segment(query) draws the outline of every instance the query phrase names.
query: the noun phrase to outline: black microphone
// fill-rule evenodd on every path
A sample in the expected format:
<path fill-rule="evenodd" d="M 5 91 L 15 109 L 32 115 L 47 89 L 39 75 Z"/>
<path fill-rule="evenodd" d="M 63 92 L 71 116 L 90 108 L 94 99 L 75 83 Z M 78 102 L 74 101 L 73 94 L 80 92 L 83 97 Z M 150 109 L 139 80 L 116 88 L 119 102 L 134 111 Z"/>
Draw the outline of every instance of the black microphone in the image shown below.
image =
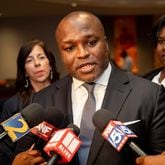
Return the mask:
<path fill-rule="evenodd" d="M 58 109 L 54 107 L 50 107 L 46 109 L 45 114 L 44 120 L 42 122 L 31 129 L 31 132 L 37 136 L 45 140 L 46 141 L 48 141 L 52 135 L 55 130 L 59 129 L 64 119 L 64 114 Z"/>
<path fill-rule="evenodd" d="M 60 127 L 64 120 L 65 116 L 63 112 L 59 109 L 55 107 L 51 106 L 52 107 L 48 107 L 45 112 L 45 121 L 53 125 L 58 128 L 60 128 Z"/>
<path fill-rule="evenodd" d="M 80 130 L 77 126 L 73 124 L 69 124 L 67 127 L 67 128 L 59 130 L 60 131 L 55 132 L 54 136 L 53 136 L 44 148 L 44 151 L 51 157 L 48 162 L 47 164 L 50 165 L 52 165 L 56 163 L 69 163 L 72 159 L 75 154 L 78 150 L 81 144 L 81 142 L 79 138 L 77 136 L 79 135 L 80 131 Z"/>
<path fill-rule="evenodd" d="M 107 141 L 111 143 L 111 144 L 116 150 L 120 151 L 124 146 L 126 144 L 139 156 L 145 156 L 146 154 L 138 145 L 133 142 L 130 138 L 134 138 L 138 137 L 134 134 L 134 132 L 129 129 L 125 124 L 119 121 L 115 120 L 112 114 L 109 110 L 102 109 L 97 111 L 96 111 L 93 117 L 93 123 L 98 131 L 102 133 L 102 135 Z M 137 122 L 139 121 L 134 121 Z"/>
<path fill-rule="evenodd" d="M 30 132 L 30 128 L 35 126 L 41 122 L 42 122 L 45 117 L 45 114 L 44 109 L 40 104 L 36 103 L 32 103 L 24 108 L 20 113 L 17 113 L 8 119 L 2 122 L 1 125 L 5 131 L 4 132 L 0 134 L 0 139 L 1 139 L 7 135 L 8 135 L 13 142 L 17 141 L 19 139 L 25 135 Z"/>
<path fill-rule="evenodd" d="M 69 128 L 73 131 L 76 136 L 79 136 L 80 132 L 80 130 L 75 124 L 71 123 L 66 127 Z"/>
<path fill-rule="evenodd" d="M 40 150 L 45 158 L 47 159 L 47 155 L 43 152 L 43 148 L 48 140 L 49 140 L 54 133 L 54 131 L 58 129 L 58 127 L 60 127 L 64 119 L 64 114 L 59 110 L 54 107 L 49 107 L 46 109 L 44 109 L 44 112 L 39 112 L 43 114 L 43 118 L 39 115 L 34 117 L 29 115 L 29 121 L 34 122 L 35 119 L 36 121 L 36 118 L 40 118 L 40 122 L 35 123 L 35 127 L 33 127 L 30 129 L 30 133 L 25 136 L 19 140 L 17 144 L 17 148 L 15 150 L 15 154 L 17 154 L 23 151 L 28 149 L 32 144 L 34 144 L 33 149 Z M 33 113 L 32 114 L 33 116 Z"/>

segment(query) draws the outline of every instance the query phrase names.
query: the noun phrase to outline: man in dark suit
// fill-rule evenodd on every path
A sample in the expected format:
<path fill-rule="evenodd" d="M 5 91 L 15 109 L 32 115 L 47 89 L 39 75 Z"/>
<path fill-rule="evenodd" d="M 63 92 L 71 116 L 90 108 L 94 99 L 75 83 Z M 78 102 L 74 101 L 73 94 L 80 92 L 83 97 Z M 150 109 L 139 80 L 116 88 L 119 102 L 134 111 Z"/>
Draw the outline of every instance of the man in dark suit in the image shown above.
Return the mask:
<path fill-rule="evenodd" d="M 65 115 L 65 119 L 60 127 L 64 128 L 72 122 L 78 126 L 80 126 L 83 108 L 88 95 L 87 92 L 83 86 L 84 82 L 91 83 L 95 82 L 94 95 L 96 102 L 96 110 L 103 108 L 112 112 L 114 118 L 123 122 L 138 120 L 140 120 L 136 127 L 130 127 L 139 137 L 137 144 L 148 154 L 152 154 L 161 153 L 165 148 L 165 92 L 163 88 L 149 81 L 126 72 L 122 71 L 112 64 L 109 59 L 109 49 L 103 26 L 99 19 L 93 14 L 86 12 L 79 11 L 77 12 L 72 12 L 63 18 L 56 29 L 56 38 L 62 60 L 70 75 L 68 75 L 42 91 L 34 95 L 33 102 L 37 102 L 40 103 L 46 107 L 50 106 L 54 106 L 63 111 Z M 89 152 L 87 163 L 83 164 L 79 161 L 78 156 L 70 163 L 73 165 L 78 165 L 79 163 L 82 165 L 101 165 L 105 164 L 116 165 L 131 165 L 135 164 L 135 159 L 136 155 L 128 148 L 124 147 L 120 153 L 112 147 L 109 143 L 105 141 L 100 132 L 95 130 Z"/>

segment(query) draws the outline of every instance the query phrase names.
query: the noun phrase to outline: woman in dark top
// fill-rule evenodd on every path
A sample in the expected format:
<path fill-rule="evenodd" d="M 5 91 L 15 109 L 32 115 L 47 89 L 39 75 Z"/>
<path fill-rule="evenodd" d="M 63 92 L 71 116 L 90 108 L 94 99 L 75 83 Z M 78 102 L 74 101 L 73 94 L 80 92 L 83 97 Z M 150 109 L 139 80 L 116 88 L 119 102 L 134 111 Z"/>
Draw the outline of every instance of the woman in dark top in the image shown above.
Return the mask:
<path fill-rule="evenodd" d="M 38 40 L 34 40 L 24 44 L 20 49 L 17 59 L 17 75 L 15 83 L 16 95 L 13 96 L 6 101 L 3 107 L 2 116 L 1 114 L 0 122 L 1 122 L 9 118 L 15 114 L 15 113 L 19 112 L 30 103 L 30 100 L 33 94 L 34 93 L 38 92 L 47 87 L 53 82 L 59 79 L 59 74 L 56 69 L 56 63 L 54 55 L 50 52 L 42 41 Z M 7 137 L 5 137 L 0 143 L 0 161 L 2 160 L 4 165 L 11 164 L 11 161 L 13 158 L 14 151 L 16 143 L 14 143 Z"/>
<path fill-rule="evenodd" d="M 155 83 L 160 84 L 158 85 L 163 85 L 165 88 L 165 15 L 163 15 L 156 21 L 152 29 L 151 38 L 151 39 L 153 42 L 153 47 L 154 45 L 156 55 L 157 55 L 160 62 L 162 66 L 162 67 L 156 69 L 150 72 L 143 76 L 143 77 L 148 79 Z"/>

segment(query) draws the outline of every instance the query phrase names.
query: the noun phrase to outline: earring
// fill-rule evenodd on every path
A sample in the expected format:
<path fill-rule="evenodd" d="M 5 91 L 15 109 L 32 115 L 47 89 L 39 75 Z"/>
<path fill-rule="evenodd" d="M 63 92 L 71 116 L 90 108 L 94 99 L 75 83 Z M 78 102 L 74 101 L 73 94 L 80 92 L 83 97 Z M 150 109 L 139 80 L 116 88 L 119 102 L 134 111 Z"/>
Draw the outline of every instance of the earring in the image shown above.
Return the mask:
<path fill-rule="evenodd" d="M 50 70 L 50 79 L 53 80 L 53 72 L 54 71 Z"/>
<path fill-rule="evenodd" d="M 24 87 L 27 88 L 28 88 L 29 84 L 28 79 L 26 78 Z"/>

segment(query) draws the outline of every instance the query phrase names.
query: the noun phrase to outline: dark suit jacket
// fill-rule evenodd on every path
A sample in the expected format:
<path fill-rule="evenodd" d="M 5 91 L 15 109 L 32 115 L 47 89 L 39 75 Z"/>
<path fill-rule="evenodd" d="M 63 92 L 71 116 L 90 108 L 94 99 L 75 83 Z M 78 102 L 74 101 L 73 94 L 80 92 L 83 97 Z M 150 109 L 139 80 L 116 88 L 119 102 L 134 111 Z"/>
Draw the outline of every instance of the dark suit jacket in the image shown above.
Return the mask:
<path fill-rule="evenodd" d="M 102 106 L 102 108 L 106 109 L 112 112 L 115 118 L 121 121 L 125 122 L 139 119 L 143 121 L 135 128 L 135 126 L 133 130 L 139 137 L 137 143 L 146 153 L 151 154 L 159 153 L 165 150 L 165 93 L 164 89 L 157 85 L 149 81 L 144 79 L 122 71 L 112 65 L 112 70 Z M 51 86 L 35 95 L 32 102 L 36 102 L 40 103 L 46 107 L 50 106 L 54 106 L 63 111 L 66 116 L 64 121 L 60 127 L 66 127 L 69 123 L 73 122 L 72 114 L 71 93 L 71 86 L 72 80 L 70 76 L 66 76 L 66 77 L 58 81 Z M 99 132 L 96 129 L 95 132 L 88 159 L 88 165 L 101 165 L 105 164 L 116 165 L 131 165 L 135 164 L 135 156 L 131 150 L 125 146 L 120 153 L 115 150 L 108 142 L 106 142 Z M 73 164 L 79 164 L 74 162 Z"/>

